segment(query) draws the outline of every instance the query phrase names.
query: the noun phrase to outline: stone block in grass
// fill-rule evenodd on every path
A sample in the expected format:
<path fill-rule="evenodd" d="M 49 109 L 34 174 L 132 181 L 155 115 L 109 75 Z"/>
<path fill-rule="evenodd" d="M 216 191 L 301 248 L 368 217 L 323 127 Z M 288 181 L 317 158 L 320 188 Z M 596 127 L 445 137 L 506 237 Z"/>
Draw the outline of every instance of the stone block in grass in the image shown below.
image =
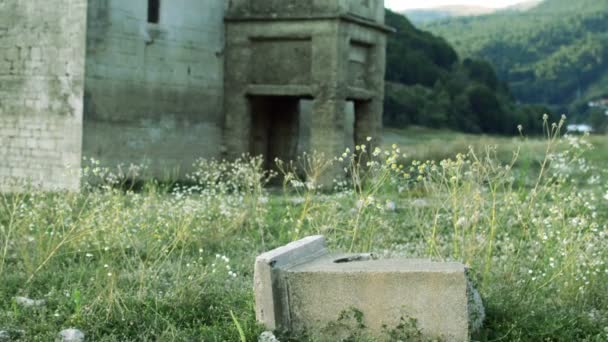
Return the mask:
<path fill-rule="evenodd" d="M 433 262 L 429 260 L 393 259 L 374 260 L 369 254 L 355 254 L 331 253 L 327 250 L 324 237 L 314 235 L 260 255 L 256 260 L 254 280 L 257 319 L 268 328 L 288 331 L 294 334 L 320 335 L 329 339 L 330 335 L 359 334 L 380 339 L 403 334 L 416 334 L 423 338 L 438 339 L 449 341 L 468 341 L 473 330 L 479 328 L 484 314 L 480 299 L 468 280 L 466 266 L 456 262 Z"/>

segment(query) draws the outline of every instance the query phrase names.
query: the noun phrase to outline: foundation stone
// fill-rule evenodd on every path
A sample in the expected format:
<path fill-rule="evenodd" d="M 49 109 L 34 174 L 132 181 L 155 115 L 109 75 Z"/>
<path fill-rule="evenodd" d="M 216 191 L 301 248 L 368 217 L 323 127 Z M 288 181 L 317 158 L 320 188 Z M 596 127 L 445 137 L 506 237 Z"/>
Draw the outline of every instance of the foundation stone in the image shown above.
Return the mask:
<path fill-rule="evenodd" d="M 416 322 L 415 328 L 420 330 L 425 337 L 447 341 L 468 341 L 473 330 L 479 327 L 479 322 L 483 317 L 483 309 L 478 295 L 468 281 L 466 268 L 463 264 L 455 262 L 433 262 L 429 260 L 389 259 L 375 261 L 369 255 L 330 253 L 325 246 L 325 239 L 321 236 L 312 236 L 260 255 L 256 260 L 254 280 L 257 319 L 268 328 L 286 330 L 295 333 L 315 333 L 327 331 L 327 327 L 352 310 L 362 314 L 362 323 L 372 337 L 387 337 L 386 332 L 395 329 L 403 322 Z"/>

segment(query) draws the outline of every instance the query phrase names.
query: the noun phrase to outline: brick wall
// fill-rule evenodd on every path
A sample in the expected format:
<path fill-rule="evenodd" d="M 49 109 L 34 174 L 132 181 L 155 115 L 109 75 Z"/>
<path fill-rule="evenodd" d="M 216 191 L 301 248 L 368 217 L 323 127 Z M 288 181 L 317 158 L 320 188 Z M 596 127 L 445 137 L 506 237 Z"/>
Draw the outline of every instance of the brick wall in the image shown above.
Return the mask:
<path fill-rule="evenodd" d="M 160 0 L 160 21 L 156 24 L 147 23 L 147 0 L 100 0 L 89 3 L 88 20 L 85 106 L 84 123 L 84 155 L 100 160 L 105 165 L 143 163 L 149 166 L 149 175 L 158 177 L 184 175 L 197 157 L 216 157 L 221 150 L 223 114 L 223 18 L 225 0 Z"/>
<path fill-rule="evenodd" d="M 22 182 L 30 182 L 35 186 L 45 189 L 77 189 L 79 185 L 78 171 L 80 167 L 81 152 L 86 18 L 86 0 L 1 0 L 0 5 L 0 191 L 19 189 Z"/>

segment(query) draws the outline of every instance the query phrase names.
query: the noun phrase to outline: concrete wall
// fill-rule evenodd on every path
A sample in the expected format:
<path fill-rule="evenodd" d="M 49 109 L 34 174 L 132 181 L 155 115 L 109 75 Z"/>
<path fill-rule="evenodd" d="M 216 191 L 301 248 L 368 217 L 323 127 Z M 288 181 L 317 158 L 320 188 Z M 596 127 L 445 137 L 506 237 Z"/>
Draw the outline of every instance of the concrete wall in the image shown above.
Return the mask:
<path fill-rule="evenodd" d="M 65 188 L 77 189 L 79 185 L 78 171 L 81 158 L 82 116 L 82 103 L 84 79 L 86 13 L 87 0 L 1 0 L 0 6 L 0 191 L 19 189 L 15 182 L 29 181 L 45 189 Z"/>
<path fill-rule="evenodd" d="M 255 17 L 295 17 L 328 16 L 342 14 L 351 14 L 364 19 L 374 21 L 378 23 L 384 23 L 384 0 L 227 0 L 230 13 L 231 16 L 241 16 L 245 15 Z"/>
<path fill-rule="evenodd" d="M 352 148 L 353 144 L 366 144 L 366 137 L 373 137 L 376 144 L 381 142 L 382 116 L 387 28 L 380 24 L 362 20 L 347 13 L 337 17 L 267 18 L 258 18 L 256 13 L 244 12 L 242 7 L 231 7 L 236 12 L 229 12 L 226 29 L 227 40 L 226 51 L 225 100 L 225 144 L 233 156 L 252 151 L 249 138 L 252 134 L 252 110 L 258 109 L 251 105 L 251 98 L 257 96 L 293 97 L 313 102 L 304 102 L 300 112 L 300 131 L 297 151 L 307 150 L 323 153 L 329 158 L 342 154 L 346 147 Z M 259 63 L 255 61 L 273 61 L 273 63 Z M 332 180 L 333 175 L 328 175 L 327 179 Z"/>
<path fill-rule="evenodd" d="M 147 0 L 94 0 L 89 5 L 88 18 L 84 142 L 84 155 L 98 159 L 105 165 L 140 163 L 149 164 L 152 176 L 161 177 L 186 173 L 196 158 L 217 156 L 221 152 L 223 88 L 223 24 L 224 0 L 161 0 L 159 24 L 147 23 Z"/>

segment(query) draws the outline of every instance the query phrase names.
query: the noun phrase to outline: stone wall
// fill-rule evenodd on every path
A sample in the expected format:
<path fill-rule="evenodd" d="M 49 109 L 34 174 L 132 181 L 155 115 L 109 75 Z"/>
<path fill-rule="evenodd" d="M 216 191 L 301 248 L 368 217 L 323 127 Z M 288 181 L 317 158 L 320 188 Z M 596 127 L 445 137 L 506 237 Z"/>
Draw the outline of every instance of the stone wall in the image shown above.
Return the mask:
<path fill-rule="evenodd" d="M 378 23 L 384 23 L 384 0 L 275 0 L 226 0 L 231 16 L 241 17 L 245 15 L 250 17 L 267 18 L 275 17 L 280 18 L 286 18 L 324 17 L 338 15 L 349 14 L 367 20 L 374 21 Z"/>
<path fill-rule="evenodd" d="M 308 0 L 300 2 L 289 1 L 282 3 L 275 1 L 232 0 L 226 20 L 226 56 L 225 95 L 225 144 L 232 157 L 245 152 L 262 153 L 269 161 L 275 158 L 294 159 L 298 153 L 316 151 L 329 158 L 340 155 L 355 144 L 367 144 L 367 137 L 374 137 L 374 144 L 381 144 L 382 118 L 386 39 L 390 29 L 382 24 L 384 18 L 378 18 L 378 22 L 353 15 L 346 2 L 327 2 Z M 257 99 L 266 98 L 276 101 L 282 99 L 297 104 L 290 108 L 273 105 L 260 106 Z M 325 6 L 338 6 L 332 14 L 315 16 L 317 11 L 322 14 Z M 292 124 L 298 133 L 287 136 L 275 134 L 277 130 L 290 132 Z M 334 175 L 328 173 L 322 181 L 330 185 Z M 278 111 L 283 111 L 281 120 L 272 117 Z M 269 145 L 280 145 L 286 149 L 265 148 Z M 279 120 L 286 125 L 273 127 Z M 383 3 L 369 1 L 370 6 Z"/>
<path fill-rule="evenodd" d="M 160 18 L 158 23 L 148 23 L 148 0 L 98 0 L 90 2 L 88 16 L 84 143 L 84 156 L 96 158 L 106 165 L 131 164 L 148 164 L 150 177 L 183 176 L 196 158 L 218 156 L 221 151 L 223 90 L 223 30 L 224 0 L 160 0 Z"/>
<path fill-rule="evenodd" d="M 29 182 L 44 189 L 77 189 L 79 185 L 78 173 L 81 157 L 82 121 L 82 104 L 84 76 L 86 14 L 87 0 L 1 0 L 0 6 L 0 191 L 24 188 L 16 183 Z"/>

